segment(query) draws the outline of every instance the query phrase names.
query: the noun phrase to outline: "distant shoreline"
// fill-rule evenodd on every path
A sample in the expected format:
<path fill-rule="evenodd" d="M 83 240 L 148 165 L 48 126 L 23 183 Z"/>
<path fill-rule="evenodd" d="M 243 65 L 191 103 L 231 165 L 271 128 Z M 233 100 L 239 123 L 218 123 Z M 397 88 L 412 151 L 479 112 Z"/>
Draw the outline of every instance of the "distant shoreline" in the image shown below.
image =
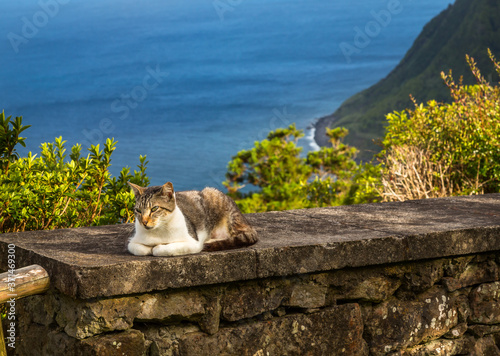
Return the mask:
<path fill-rule="evenodd" d="M 327 127 L 331 127 L 331 126 L 335 120 L 333 114 L 331 114 L 326 116 L 322 117 L 315 122 L 313 123 L 314 129 L 315 127 L 314 140 L 317 145 L 321 147 L 328 146 L 330 142 L 325 132 Z"/>

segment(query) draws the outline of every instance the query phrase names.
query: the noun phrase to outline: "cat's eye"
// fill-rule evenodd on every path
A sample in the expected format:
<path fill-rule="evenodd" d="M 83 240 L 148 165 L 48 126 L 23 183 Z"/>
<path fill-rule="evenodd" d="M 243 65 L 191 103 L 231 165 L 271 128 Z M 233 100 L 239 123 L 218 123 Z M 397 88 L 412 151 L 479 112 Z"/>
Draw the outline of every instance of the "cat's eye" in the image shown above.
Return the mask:
<path fill-rule="evenodd" d="M 157 206 L 155 206 L 151 208 L 151 212 L 154 212 L 158 210 L 160 208 Z"/>
<path fill-rule="evenodd" d="M 138 214 L 141 214 L 141 210 L 137 208 L 135 208 L 135 212 Z"/>

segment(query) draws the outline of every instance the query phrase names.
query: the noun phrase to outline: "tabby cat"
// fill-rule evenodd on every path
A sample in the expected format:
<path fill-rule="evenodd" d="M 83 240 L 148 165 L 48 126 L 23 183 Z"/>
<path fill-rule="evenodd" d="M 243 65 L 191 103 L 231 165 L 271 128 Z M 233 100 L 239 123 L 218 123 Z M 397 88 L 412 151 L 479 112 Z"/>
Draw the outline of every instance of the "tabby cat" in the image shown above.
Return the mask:
<path fill-rule="evenodd" d="M 198 253 L 203 250 L 212 251 L 236 248 L 251 245 L 257 242 L 257 233 L 249 224 L 232 199 L 220 191 L 214 188 L 206 188 L 201 191 L 192 191 L 174 192 L 172 183 L 168 182 L 162 186 L 141 187 L 129 182 L 134 192 L 136 200 L 135 209 L 135 233 L 129 242 L 128 247 L 129 252 L 136 255 L 173 256 Z"/>

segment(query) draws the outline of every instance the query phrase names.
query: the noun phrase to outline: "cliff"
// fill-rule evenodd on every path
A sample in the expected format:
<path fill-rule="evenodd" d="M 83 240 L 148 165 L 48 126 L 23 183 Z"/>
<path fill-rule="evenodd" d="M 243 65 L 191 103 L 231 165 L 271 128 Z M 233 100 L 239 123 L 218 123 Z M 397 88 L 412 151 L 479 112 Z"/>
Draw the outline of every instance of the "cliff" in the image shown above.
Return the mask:
<path fill-rule="evenodd" d="M 386 113 L 413 106 L 409 97 L 411 93 L 419 103 L 433 99 L 446 102 L 450 99 L 448 89 L 444 84 L 440 76 L 441 71 L 447 72 L 451 69 L 456 80 L 463 75 L 465 83 L 474 83 L 464 56 L 468 54 L 475 58 L 485 78 L 495 81 L 499 80 L 487 54 L 487 47 L 498 57 L 500 52 L 500 2 L 493 0 L 458 0 L 427 24 L 410 49 L 394 70 L 378 83 L 346 100 L 332 115 L 323 118 L 318 121 L 315 140 L 321 145 L 327 144 L 324 128 L 343 126 L 351 130 L 346 142 L 360 149 L 362 160 L 370 159 L 379 148 L 372 140 L 383 137 Z"/>

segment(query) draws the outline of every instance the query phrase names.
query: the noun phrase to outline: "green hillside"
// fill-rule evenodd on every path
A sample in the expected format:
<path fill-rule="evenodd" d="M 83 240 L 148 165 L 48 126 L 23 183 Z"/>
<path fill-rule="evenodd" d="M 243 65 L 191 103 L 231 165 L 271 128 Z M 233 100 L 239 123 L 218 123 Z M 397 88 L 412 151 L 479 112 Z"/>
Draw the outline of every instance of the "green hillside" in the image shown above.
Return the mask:
<path fill-rule="evenodd" d="M 320 144 L 324 143 L 320 129 L 325 126 L 343 126 L 349 129 L 351 134 L 345 140 L 350 144 L 355 146 L 361 150 L 361 158 L 365 160 L 370 159 L 379 148 L 372 141 L 383 136 L 386 114 L 395 110 L 401 110 L 412 105 L 409 95 L 413 95 L 419 103 L 429 100 L 449 101 L 449 92 L 440 77 L 440 72 L 451 69 L 456 80 L 463 74 L 465 83 L 472 83 L 473 79 L 464 56 L 468 54 L 475 58 L 483 74 L 487 79 L 490 75 L 493 81 L 498 81 L 495 72 L 487 54 L 487 48 L 491 49 L 495 56 L 500 57 L 500 0 L 455 0 L 457 1 L 428 23 L 397 67 L 385 78 L 373 86 L 357 94 L 345 101 L 335 113 L 320 120 L 317 127 L 317 140 Z"/>

